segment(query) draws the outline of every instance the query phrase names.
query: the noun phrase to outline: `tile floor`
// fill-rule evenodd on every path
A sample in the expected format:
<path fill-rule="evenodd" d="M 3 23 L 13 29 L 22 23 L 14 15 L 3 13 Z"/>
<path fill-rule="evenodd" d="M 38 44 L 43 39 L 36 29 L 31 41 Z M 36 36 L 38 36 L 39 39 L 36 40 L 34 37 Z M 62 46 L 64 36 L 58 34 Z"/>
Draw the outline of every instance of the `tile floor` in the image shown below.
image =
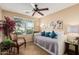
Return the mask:
<path fill-rule="evenodd" d="M 28 44 L 27 42 L 26 48 L 22 47 L 20 49 L 20 55 L 49 55 L 49 53 L 48 53 L 39 47 L 34 44 L 33 42 L 29 42 Z"/>

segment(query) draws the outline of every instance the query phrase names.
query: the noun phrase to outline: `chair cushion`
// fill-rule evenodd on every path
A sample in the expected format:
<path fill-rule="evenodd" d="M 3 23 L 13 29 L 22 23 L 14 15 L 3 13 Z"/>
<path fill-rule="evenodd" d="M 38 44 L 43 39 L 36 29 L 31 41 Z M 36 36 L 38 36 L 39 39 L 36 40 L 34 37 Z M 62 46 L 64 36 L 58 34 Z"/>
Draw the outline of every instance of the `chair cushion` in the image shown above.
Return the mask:
<path fill-rule="evenodd" d="M 23 39 L 19 39 L 17 40 L 18 44 L 19 45 L 24 44 L 24 40 Z"/>

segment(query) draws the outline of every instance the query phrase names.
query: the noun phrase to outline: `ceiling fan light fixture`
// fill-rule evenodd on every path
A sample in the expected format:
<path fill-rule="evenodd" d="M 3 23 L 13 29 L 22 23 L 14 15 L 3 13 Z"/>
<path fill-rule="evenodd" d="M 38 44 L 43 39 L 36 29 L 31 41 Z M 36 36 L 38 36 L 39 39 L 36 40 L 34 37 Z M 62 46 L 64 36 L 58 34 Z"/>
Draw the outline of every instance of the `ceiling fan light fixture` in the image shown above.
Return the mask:
<path fill-rule="evenodd" d="M 50 9 L 46 8 L 39 9 L 37 4 L 32 4 L 34 13 L 31 15 L 34 16 L 36 12 L 42 16 L 44 16 L 44 14 L 39 11 L 43 11 L 48 10 Z"/>

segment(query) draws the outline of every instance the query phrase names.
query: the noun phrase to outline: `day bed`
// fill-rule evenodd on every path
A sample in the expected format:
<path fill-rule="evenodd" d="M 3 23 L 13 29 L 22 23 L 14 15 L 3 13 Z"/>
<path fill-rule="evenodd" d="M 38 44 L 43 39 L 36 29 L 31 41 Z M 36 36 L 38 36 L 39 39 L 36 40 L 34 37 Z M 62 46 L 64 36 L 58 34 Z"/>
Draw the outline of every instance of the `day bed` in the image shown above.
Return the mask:
<path fill-rule="evenodd" d="M 34 36 L 34 44 L 35 44 L 49 53 L 55 55 L 59 55 L 64 54 L 65 47 L 64 43 L 67 38 L 66 35 L 65 36 L 63 32 L 56 32 L 57 34 L 57 38 L 53 38 L 42 36 L 41 37 L 41 32 L 39 33 L 35 33 Z"/>

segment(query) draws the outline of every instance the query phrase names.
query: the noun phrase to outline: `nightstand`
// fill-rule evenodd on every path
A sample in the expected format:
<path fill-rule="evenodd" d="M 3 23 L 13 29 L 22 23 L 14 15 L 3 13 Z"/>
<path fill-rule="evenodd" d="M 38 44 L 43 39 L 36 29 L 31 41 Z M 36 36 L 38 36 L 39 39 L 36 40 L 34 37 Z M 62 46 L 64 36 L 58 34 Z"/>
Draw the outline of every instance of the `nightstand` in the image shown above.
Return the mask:
<path fill-rule="evenodd" d="M 74 55 L 78 55 L 78 44 L 74 44 L 66 41 L 65 44 L 65 54 Z M 71 50 L 70 48 L 69 50 L 70 46 L 71 45 L 75 47 L 75 51 Z"/>

